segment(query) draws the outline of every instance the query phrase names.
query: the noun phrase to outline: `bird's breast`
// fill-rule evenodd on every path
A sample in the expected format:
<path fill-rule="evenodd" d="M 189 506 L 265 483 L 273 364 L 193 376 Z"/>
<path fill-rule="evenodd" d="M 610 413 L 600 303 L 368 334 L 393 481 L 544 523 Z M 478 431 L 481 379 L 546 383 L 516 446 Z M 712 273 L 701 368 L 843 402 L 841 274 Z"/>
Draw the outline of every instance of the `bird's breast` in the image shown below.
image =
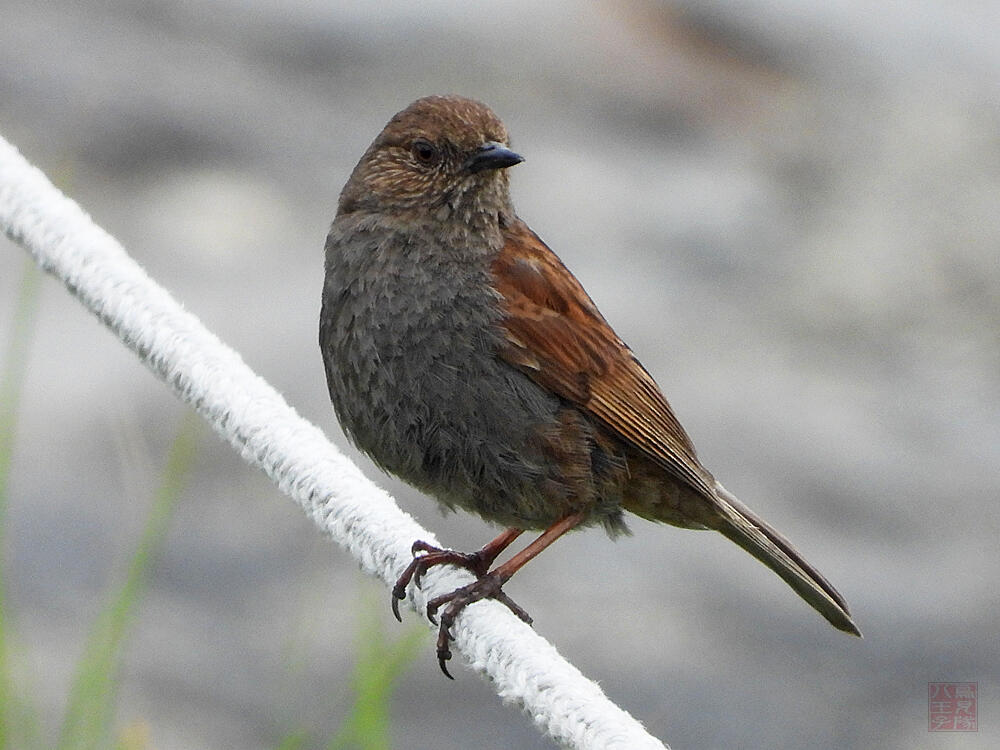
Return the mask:
<path fill-rule="evenodd" d="M 499 507 L 508 499 L 529 493 L 545 472 L 537 443 L 539 431 L 554 421 L 560 402 L 498 357 L 502 339 L 500 302 L 490 284 L 489 257 L 425 243 L 414 237 L 343 238 L 330 233 L 320 335 L 331 399 L 345 433 L 383 468 L 439 498 L 444 504 L 464 506 L 499 520 L 502 514 L 474 506 L 483 502 Z"/>

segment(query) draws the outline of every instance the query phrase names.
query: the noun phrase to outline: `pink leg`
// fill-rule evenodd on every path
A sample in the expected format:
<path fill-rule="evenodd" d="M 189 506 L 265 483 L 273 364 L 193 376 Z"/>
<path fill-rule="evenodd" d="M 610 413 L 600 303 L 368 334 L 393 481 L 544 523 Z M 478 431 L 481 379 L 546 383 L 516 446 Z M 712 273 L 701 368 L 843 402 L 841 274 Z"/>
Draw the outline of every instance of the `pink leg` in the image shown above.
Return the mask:
<path fill-rule="evenodd" d="M 582 512 L 563 518 L 548 528 L 537 538 L 507 561 L 488 573 L 481 574 L 477 581 L 445 595 L 432 599 L 427 606 L 428 616 L 433 622 L 437 610 L 443 605 L 448 604 L 441 616 L 437 645 L 437 651 L 440 667 L 447 677 L 452 678 L 445 664 L 452 656 L 449 645 L 451 638 L 450 629 L 457 615 L 468 605 L 480 600 L 490 598 L 500 601 L 525 622 L 531 624 L 531 617 L 502 591 L 502 586 L 523 566 L 565 533 L 580 524 L 586 518 Z M 515 538 L 516 534 L 502 545 L 507 546 Z"/>
<path fill-rule="evenodd" d="M 478 551 L 473 553 L 466 553 L 438 548 L 418 540 L 412 546 L 413 560 L 398 579 L 392 590 L 392 610 L 397 620 L 402 621 L 397 603 L 405 598 L 407 587 L 412 579 L 413 583 L 419 587 L 423 575 L 431 567 L 442 564 L 451 564 L 466 568 L 480 578 L 485 575 L 499 554 L 511 544 L 524 531 L 517 528 L 508 528 Z M 418 552 L 426 553 L 418 556 Z"/>

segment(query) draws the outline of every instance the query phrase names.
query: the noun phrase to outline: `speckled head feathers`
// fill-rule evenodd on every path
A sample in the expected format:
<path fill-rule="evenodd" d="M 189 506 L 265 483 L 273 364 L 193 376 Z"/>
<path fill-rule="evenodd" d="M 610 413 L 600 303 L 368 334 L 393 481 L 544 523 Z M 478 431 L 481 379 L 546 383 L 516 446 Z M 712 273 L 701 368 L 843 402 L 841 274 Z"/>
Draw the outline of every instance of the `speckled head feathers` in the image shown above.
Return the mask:
<path fill-rule="evenodd" d="M 406 145 L 416 139 L 423 138 L 432 143 L 448 144 L 469 153 L 487 141 L 508 144 L 508 132 L 503 123 L 489 107 L 479 101 L 455 95 L 441 96 L 435 95 L 418 99 L 391 119 L 375 142 L 380 145 Z"/>
<path fill-rule="evenodd" d="M 393 117 L 363 155 L 341 195 L 338 214 L 369 210 L 404 214 L 445 215 L 461 209 L 474 211 L 482 206 L 508 203 L 507 178 L 505 169 L 469 170 L 469 160 L 487 144 L 509 145 L 509 136 L 504 124 L 490 108 L 478 101 L 455 95 L 425 97 L 417 100 Z"/>

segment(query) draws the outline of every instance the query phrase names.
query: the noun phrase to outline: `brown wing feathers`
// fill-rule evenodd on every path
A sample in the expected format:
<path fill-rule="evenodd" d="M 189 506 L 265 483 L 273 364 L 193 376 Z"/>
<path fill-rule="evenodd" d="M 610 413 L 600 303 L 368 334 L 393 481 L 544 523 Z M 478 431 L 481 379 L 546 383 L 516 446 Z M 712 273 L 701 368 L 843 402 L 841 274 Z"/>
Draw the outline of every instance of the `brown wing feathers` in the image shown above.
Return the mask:
<path fill-rule="evenodd" d="M 673 475 L 712 499 L 714 481 L 696 459 L 694 448 L 655 382 L 605 321 L 590 298 L 557 256 L 524 224 L 519 221 L 505 230 L 505 246 L 493 264 L 494 283 L 504 302 L 507 316 L 503 322 L 507 335 L 507 347 L 501 355 L 546 388 L 587 410 Z"/>

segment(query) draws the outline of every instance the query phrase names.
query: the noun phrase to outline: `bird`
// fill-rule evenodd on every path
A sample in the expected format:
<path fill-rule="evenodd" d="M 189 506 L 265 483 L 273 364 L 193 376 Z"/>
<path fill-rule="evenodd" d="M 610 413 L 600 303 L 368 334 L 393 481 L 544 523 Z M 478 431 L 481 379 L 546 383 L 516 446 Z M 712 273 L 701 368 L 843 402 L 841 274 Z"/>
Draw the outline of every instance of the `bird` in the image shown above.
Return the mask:
<path fill-rule="evenodd" d="M 469 511 L 505 530 L 476 552 L 461 552 L 414 540 L 411 561 L 392 588 L 392 610 L 399 620 L 398 603 L 432 566 L 449 564 L 467 568 L 477 580 L 427 603 L 427 616 L 438 625 L 437 658 L 446 677 L 454 622 L 466 605 L 495 598 L 530 625 L 531 618 L 502 588 L 519 569 L 569 530 L 600 526 L 613 538 L 627 533 L 626 513 L 682 528 L 717 530 L 767 566 L 837 629 L 860 636 L 845 599 L 787 539 L 725 489 L 701 463 L 692 442 L 656 382 L 606 320 L 576 277 L 516 213 L 510 197 L 509 169 L 525 160 L 511 148 L 508 131 L 497 115 L 483 102 L 455 95 L 421 97 L 391 118 L 361 157 L 342 190 L 326 242 L 319 340 L 330 399 L 345 435 L 378 466 L 436 499 L 443 508 Z M 522 533 L 542 532 L 502 564 L 495 561 Z"/>

